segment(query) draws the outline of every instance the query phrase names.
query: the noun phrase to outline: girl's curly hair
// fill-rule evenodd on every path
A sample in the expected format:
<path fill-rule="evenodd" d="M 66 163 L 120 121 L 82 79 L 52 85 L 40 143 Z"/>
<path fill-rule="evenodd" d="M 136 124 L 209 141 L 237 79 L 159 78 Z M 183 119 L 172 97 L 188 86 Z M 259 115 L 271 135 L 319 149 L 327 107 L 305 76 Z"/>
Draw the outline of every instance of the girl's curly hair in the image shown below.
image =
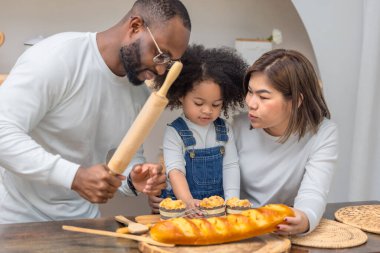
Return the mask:
<path fill-rule="evenodd" d="M 169 90 L 167 96 L 169 100 L 169 109 L 181 108 L 180 98 L 185 96 L 189 92 L 197 85 L 203 81 L 210 80 L 219 85 L 221 90 L 223 101 L 222 109 L 227 119 L 229 110 L 235 111 L 237 107 L 244 108 L 244 96 L 243 81 L 246 70 L 248 66 L 235 49 L 226 47 L 205 49 L 202 45 L 194 44 L 188 47 L 181 59 L 183 64 L 183 68 L 180 74 Z M 166 75 L 162 76 L 157 76 L 154 81 L 153 88 L 158 89 L 163 84 Z"/>

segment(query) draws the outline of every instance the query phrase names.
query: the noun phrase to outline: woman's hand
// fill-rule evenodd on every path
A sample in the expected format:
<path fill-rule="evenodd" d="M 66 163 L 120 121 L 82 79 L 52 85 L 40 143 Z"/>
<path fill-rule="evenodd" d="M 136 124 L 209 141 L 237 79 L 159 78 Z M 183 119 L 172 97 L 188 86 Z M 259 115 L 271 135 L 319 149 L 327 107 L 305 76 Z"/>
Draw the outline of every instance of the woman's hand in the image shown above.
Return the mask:
<path fill-rule="evenodd" d="M 305 213 L 299 210 L 293 208 L 293 209 L 295 213 L 295 217 L 288 217 L 284 218 L 285 224 L 280 224 L 277 226 L 277 230 L 275 232 L 276 234 L 285 235 L 292 235 L 304 233 L 308 231 L 309 229 L 309 221 Z"/>
<path fill-rule="evenodd" d="M 153 196 L 161 194 L 161 190 L 166 187 L 166 177 L 164 173 L 161 165 L 157 164 L 152 164 L 147 163 L 135 165 L 130 173 L 132 183 L 137 190 L 144 193 L 148 195 L 153 195 Z"/>

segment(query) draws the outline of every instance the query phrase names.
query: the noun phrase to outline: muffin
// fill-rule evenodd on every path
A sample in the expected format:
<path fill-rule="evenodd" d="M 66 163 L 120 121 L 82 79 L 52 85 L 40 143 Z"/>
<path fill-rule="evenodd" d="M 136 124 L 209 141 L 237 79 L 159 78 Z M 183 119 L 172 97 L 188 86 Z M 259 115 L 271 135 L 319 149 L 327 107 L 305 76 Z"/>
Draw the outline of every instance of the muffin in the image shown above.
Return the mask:
<path fill-rule="evenodd" d="M 247 198 L 242 200 L 236 197 L 234 197 L 229 199 L 226 202 L 226 213 L 229 214 L 238 214 L 245 210 L 251 209 L 252 207 L 252 205 Z"/>
<path fill-rule="evenodd" d="M 199 204 L 199 208 L 203 211 L 206 218 L 213 217 L 221 216 L 225 215 L 225 206 L 224 199 L 219 196 L 212 196 L 208 198 L 204 198 Z"/>
<path fill-rule="evenodd" d="M 163 200 L 162 200 L 159 205 L 160 216 L 161 220 L 164 220 L 177 217 L 185 214 L 186 206 L 186 204 L 181 200 L 172 200 L 171 198 L 167 198 Z"/>

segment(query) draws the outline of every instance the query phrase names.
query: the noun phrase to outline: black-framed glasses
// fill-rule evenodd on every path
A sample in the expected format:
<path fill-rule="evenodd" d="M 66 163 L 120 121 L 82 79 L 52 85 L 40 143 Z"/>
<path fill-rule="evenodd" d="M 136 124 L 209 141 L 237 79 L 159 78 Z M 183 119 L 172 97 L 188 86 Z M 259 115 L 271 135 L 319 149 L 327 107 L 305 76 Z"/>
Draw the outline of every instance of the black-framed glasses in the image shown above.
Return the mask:
<path fill-rule="evenodd" d="M 162 52 L 157 43 L 153 35 L 148 26 L 145 26 L 151 37 L 156 47 L 159 54 L 153 57 L 153 62 L 156 64 L 162 65 L 164 64 L 168 64 L 168 66 L 171 66 L 174 62 L 171 58 L 169 54 Z"/>

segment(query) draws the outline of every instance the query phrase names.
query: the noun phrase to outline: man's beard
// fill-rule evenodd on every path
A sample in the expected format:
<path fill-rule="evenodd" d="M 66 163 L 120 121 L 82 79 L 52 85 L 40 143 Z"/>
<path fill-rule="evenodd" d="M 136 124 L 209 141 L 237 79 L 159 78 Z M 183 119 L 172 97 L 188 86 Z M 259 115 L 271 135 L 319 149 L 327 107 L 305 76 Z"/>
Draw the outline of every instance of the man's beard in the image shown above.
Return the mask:
<path fill-rule="evenodd" d="M 134 85 L 140 85 L 144 83 L 144 81 L 139 80 L 138 77 L 139 72 L 137 70 L 141 68 L 141 63 L 140 44 L 140 40 L 137 40 L 137 41 L 128 46 L 123 46 L 120 50 L 120 56 L 127 76 L 130 82 Z"/>

